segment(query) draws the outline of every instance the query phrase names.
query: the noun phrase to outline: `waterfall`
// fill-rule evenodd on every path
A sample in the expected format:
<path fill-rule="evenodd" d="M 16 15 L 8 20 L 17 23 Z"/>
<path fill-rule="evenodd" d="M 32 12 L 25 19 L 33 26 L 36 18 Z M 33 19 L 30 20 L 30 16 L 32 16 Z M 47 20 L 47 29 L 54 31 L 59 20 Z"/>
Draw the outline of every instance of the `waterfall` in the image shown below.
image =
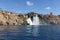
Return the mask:
<path fill-rule="evenodd" d="M 30 17 L 29 19 L 28 17 L 27 21 L 29 25 L 33 25 L 33 23 Z"/>
<path fill-rule="evenodd" d="M 40 21 L 39 23 L 39 19 L 38 15 L 34 16 L 33 17 L 33 22 L 30 17 L 27 19 L 27 22 L 31 25 L 39 25 Z"/>

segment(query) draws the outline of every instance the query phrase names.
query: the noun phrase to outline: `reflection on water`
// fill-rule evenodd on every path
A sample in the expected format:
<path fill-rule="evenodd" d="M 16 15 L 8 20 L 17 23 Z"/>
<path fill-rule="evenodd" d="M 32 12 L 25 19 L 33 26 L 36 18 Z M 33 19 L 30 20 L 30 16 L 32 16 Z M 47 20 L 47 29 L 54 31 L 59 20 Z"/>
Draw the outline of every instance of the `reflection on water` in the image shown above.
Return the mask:
<path fill-rule="evenodd" d="M 33 36 L 38 36 L 39 34 L 39 28 L 38 27 L 40 26 L 33 26 L 33 34 L 32 32 Z"/>
<path fill-rule="evenodd" d="M 0 26 L 0 40 L 60 40 L 60 25 L 56 26 L 58 25 L 42 25 L 40 26 Z"/>
<path fill-rule="evenodd" d="M 39 32 L 39 28 L 38 27 L 40 26 L 27 26 L 26 31 L 26 33 L 27 31 L 26 36 L 31 36 L 29 35 L 34 36 L 38 36 Z"/>

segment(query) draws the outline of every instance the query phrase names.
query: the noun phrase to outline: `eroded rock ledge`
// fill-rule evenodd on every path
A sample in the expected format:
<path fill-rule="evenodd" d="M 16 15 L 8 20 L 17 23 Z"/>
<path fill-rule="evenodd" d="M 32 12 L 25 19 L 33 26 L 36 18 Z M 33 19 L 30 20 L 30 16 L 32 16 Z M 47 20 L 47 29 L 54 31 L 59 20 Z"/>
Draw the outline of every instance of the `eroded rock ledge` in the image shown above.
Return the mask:
<path fill-rule="evenodd" d="M 0 25 L 28 25 L 27 20 L 26 22 L 27 16 L 27 15 L 32 16 L 36 13 L 33 12 L 25 14 L 19 14 L 12 12 L 4 11 L 0 11 Z M 60 24 L 60 15 L 58 16 L 53 15 L 52 11 L 49 15 L 47 13 L 46 15 L 38 14 L 39 18 L 40 19 L 45 21 L 50 24 Z"/>
<path fill-rule="evenodd" d="M 25 15 L 23 14 L 19 14 L 11 12 L 4 11 L 0 11 L 0 25 L 24 25 L 23 22 L 24 24 Z"/>

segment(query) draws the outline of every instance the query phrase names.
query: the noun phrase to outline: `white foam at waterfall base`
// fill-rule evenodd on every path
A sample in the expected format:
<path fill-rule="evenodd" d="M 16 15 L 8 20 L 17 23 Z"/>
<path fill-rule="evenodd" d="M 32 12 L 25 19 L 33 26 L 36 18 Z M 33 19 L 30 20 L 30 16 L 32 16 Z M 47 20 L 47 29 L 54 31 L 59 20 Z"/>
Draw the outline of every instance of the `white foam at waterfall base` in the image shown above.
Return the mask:
<path fill-rule="evenodd" d="M 33 22 L 30 17 L 29 19 L 28 17 L 27 22 L 31 25 L 39 25 L 40 21 L 39 23 L 39 19 L 37 15 L 35 16 L 33 16 Z"/>
<path fill-rule="evenodd" d="M 28 18 L 27 21 L 29 25 L 32 25 L 33 24 L 31 18 Z"/>

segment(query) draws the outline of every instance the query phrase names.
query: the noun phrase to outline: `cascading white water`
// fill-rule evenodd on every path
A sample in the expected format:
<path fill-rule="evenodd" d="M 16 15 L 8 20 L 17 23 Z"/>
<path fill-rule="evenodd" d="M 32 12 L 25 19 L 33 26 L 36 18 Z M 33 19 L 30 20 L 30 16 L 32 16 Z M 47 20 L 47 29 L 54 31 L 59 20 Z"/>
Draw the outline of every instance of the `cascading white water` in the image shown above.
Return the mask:
<path fill-rule="evenodd" d="M 33 22 L 30 17 L 29 19 L 28 17 L 27 22 L 31 25 L 39 25 L 40 21 L 39 23 L 39 19 L 37 15 L 35 16 L 33 16 Z"/>
<path fill-rule="evenodd" d="M 33 23 L 30 17 L 29 19 L 28 17 L 27 21 L 29 25 L 33 25 Z"/>

